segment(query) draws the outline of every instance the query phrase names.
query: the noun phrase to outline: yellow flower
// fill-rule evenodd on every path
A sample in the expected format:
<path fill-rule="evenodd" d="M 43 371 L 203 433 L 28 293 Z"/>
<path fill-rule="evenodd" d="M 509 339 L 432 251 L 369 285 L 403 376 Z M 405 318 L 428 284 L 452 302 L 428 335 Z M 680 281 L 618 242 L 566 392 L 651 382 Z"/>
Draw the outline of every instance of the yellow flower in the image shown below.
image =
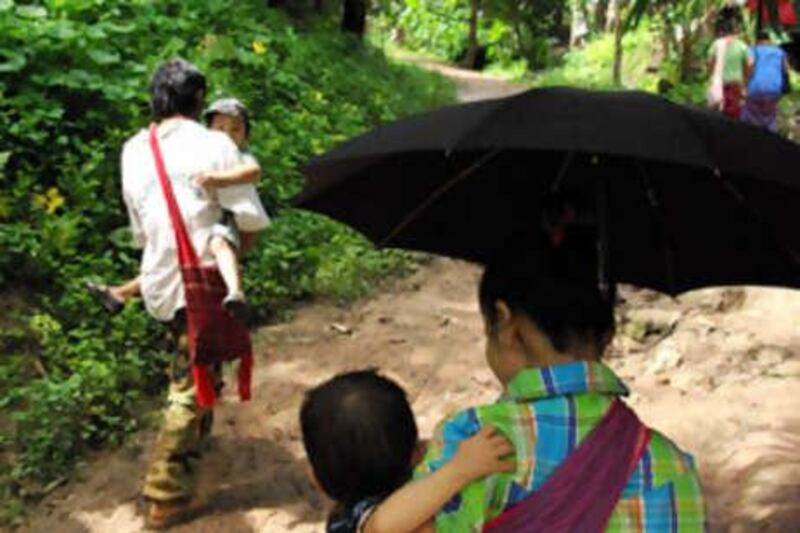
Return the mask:
<path fill-rule="evenodd" d="M 36 205 L 46 210 L 49 214 L 53 214 L 57 210 L 64 205 L 65 199 L 56 187 L 49 188 L 45 194 L 33 194 L 33 200 Z"/>
<path fill-rule="evenodd" d="M 255 54 L 260 55 L 265 54 L 267 50 L 267 45 L 264 43 L 260 41 L 257 40 L 252 42 L 252 48 Z"/>
<path fill-rule="evenodd" d="M 217 35 L 210 33 L 205 35 L 198 45 L 199 48 L 203 49 L 210 49 L 215 46 L 218 41 Z"/>

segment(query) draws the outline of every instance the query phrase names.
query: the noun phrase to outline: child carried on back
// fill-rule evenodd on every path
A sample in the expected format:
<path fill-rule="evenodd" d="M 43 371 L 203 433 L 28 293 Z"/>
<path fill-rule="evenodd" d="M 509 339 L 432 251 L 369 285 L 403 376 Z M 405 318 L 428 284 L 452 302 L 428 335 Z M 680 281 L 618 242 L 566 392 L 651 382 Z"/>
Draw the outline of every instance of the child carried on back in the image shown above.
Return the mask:
<path fill-rule="evenodd" d="M 454 459 L 426 478 L 410 482 L 414 466 L 424 453 L 420 448 L 416 423 L 404 391 L 396 383 L 371 371 L 360 371 L 337 376 L 308 392 L 303 404 L 300 417 L 304 443 L 312 469 L 315 484 L 337 503 L 327 522 L 328 533 L 398 533 L 424 531 L 439 510 L 469 483 L 492 473 L 514 471 L 513 449 L 506 439 L 488 428 L 462 443 Z"/>

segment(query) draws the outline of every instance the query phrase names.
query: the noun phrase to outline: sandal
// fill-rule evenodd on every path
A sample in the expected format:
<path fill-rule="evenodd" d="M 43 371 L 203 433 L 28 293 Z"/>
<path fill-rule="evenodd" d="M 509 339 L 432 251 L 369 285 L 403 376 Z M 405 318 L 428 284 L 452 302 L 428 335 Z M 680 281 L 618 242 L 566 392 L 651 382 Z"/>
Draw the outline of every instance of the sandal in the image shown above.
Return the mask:
<path fill-rule="evenodd" d="M 167 502 L 151 502 L 145 516 L 145 526 L 151 530 L 163 530 L 196 519 L 203 513 L 208 510 L 209 504 L 205 498 L 196 498 L 191 500 L 182 500 Z"/>
<path fill-rule="evenodd" d="M 223 301 L 222 305 L 225 310 L 240 320 L 247 322 L 248 314 L 247 307 L 243 293 L 232 293 L 227 295 Z"/>
<path fill-rule="evenodd" d="M 119 300 L 113 296 L 111 292 L 107 286 L 89 281 L 87 281 L 86 286 L 88 290 L 93 296 L 97 298 L 108 311 L 113 314 L 119 313 L 124 307 L 124 301 Z"/>

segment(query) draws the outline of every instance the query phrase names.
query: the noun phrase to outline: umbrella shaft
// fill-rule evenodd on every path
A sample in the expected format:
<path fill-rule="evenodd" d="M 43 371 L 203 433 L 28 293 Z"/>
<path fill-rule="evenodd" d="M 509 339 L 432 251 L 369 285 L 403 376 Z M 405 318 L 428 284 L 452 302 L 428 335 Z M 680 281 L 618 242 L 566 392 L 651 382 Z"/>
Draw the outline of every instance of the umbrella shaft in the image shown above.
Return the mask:
<path fill-rule="evenodd" d="M 607 210 L 608 196 L 607 183 L 605 178 L 597 179 L 596 186 L 597 237 L 597 277 L 598 287 L 605 298 L 611 297 L 611 285 L 608 274 L 608 215 Z"/>

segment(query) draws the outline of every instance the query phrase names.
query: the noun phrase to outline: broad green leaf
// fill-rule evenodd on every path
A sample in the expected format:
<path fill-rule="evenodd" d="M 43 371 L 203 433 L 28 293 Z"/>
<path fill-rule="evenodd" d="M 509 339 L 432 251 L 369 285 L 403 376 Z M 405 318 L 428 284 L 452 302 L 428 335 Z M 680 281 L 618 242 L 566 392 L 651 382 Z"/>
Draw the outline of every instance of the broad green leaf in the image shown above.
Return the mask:
<path fill-rule="evenodd" d="M 18 6 L 16 10 L 17 14 L 22 17 L 27 18 L 35 19 L 36 18 L 43 18 L 47 17 L 47 9 L 41 6 L 27 5 Z"/>
<path fill-rule="evenodd" d="M 26 58 L 23 54 L 6 49 L 0 49 L 0 73 L 8 73 L 19 72 L 26 66 L 27 62 Z M 5 58 L 5 62 L 1 60 Z"/>
<path fill-rule="evenodd" d="M 88 56 L 96 63 L 99 65 L 106 65 L 113 64 L 119 62 L 120 58 L 119 54 L 113 51 L 107 51 L 100 49 L 93 49 L 88 52 Z"/>
<path fill-rule="evenodd" d="M 126 249 L 135 249 L 131 232 L 130 227 L 126 226 L 112 231 L 109 235 L 109 239 L 116 247 Z"/>

